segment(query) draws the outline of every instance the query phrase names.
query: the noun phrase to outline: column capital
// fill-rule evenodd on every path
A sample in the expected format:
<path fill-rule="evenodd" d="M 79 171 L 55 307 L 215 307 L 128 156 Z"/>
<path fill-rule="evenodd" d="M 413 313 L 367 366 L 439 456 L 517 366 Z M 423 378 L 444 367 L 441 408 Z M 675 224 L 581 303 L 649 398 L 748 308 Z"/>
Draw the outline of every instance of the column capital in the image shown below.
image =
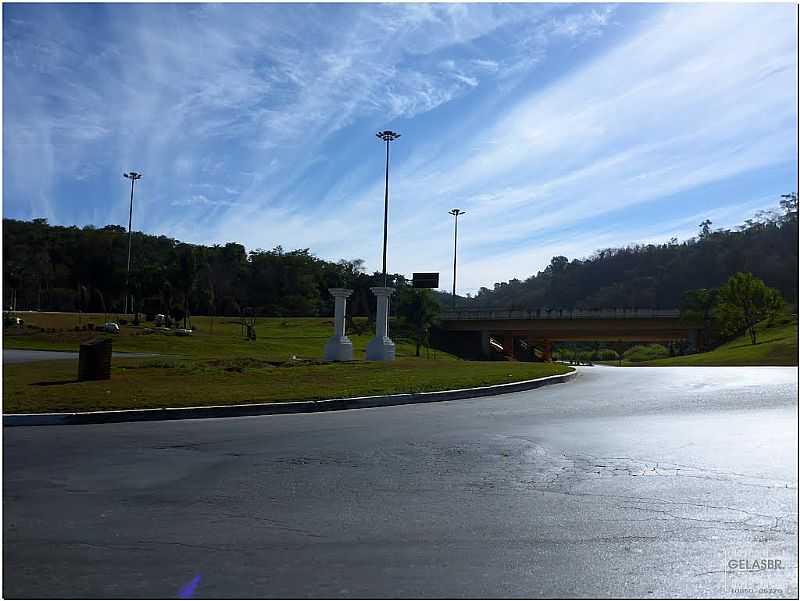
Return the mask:
<path fill-rule="evenodd" d="M 371 287 L 370 289 L 376 297 L 387 297 L 391 296 L 394 292 L 396 288 L 388 287 Z"/>
<path fill-rule="evenodd" d="M 353 293 L 353 289 L 337 288 L 329 288 L 328 291 L 333 297 L 347 298 Z"/>

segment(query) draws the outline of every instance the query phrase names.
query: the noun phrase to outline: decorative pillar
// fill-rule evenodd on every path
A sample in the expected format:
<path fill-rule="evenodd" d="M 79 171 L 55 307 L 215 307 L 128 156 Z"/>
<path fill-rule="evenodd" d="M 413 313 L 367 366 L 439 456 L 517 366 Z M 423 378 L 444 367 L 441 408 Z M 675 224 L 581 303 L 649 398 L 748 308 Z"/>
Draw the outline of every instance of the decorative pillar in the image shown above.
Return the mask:
<path fill-rule="evenodd" d="M 350 361 L 353 357 L 353 350 L 352 343 L 345 333 L 346 299 L 351 295 L 353 291 L 349 289 L 339 288 L 331 288 L 327 291 L 335 298 L 335 315 L 334 319 L 335 329 L 335 334 L 327 342 L 325 346 L 324 356 L 326 361 Z"/>
<path fill-rule="evenodd" d="M 371 290 L 377 298 L 376 327 L 376 335 L 368 344 L 366 350 L 366 359 L 378 361 L 393 361 L 395 358 L 395 346 L 388 334 L 388 320 L 389 298 L 393 293 L 395 289 L 390 287 L 372 287 Z"/>

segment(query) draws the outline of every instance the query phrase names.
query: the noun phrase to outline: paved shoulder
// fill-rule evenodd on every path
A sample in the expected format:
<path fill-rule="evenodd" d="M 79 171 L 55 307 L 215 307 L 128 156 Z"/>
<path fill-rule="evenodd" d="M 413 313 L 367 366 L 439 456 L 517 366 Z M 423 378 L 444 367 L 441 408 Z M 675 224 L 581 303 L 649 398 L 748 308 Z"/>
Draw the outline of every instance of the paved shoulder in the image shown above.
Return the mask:
<path fill-rule="evenodd" d="M 79 353 L 70 351 L 51 351 L 35 350 L 13 349 L 3 349 L 3 364 L 24 363 L 40 361 L 61 360 L 78 359 Z M 140 357 L 155 356 L 155 354 L 149 353 L 139 353 L 115 352 L 111 354 L 116 357 Z"/>

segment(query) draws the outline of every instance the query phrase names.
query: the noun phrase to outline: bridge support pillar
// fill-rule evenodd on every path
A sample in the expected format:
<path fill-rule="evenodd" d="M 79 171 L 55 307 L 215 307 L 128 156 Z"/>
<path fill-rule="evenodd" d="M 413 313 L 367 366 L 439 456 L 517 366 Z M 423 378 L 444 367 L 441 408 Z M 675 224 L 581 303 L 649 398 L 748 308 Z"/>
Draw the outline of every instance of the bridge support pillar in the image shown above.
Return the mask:
<path fill-rule="evenodd" d="M 504 354 L 513 358 L 515 357 L 514 348 L 514 338 L 513 334 L 509 333 L 505 333 L 503 337 L 503 346 Z"/>
<path fill-rule="evenodd" d="M 690 329 L 688 333 L 688 341 L 689 351 L 693 353 L 698 351 L 698 330 L 694 329 Z"/>
<path fill-rule="evenodd" d="M 490 333 L 488 330 L 483 330 L 480 332 L 481 342 L 481 352 L 484 359 L 491 359 Z"/>

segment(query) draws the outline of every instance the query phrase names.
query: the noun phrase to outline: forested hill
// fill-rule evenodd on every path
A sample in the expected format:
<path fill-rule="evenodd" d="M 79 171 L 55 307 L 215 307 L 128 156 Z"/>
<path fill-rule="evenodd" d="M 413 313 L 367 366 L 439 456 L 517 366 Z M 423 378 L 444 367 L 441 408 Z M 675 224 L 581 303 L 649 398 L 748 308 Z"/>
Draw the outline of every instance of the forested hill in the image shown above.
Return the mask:
<path fill-rule="evenodd" d="M 762 213 L 734 230 L 714 230 L 711 222 L 705 221 L 697 238 L 681 242 L 600 250 L 584 261 L 555 256 L 547 268 L 524 281 L 514 280 L 482 289 L 475 298 L 459 299 L 459 304 L 512 308 L 552 307 L 569 308 L 616 307 L 671 308 L 679 306 L 686 290 L 717 287 L 738 271 L 750 272 L 781 292 L 787 301 L 797 303 L 798 243 L 797 196 L 792 194 L 781 202 L 781 210 Z M 328 315 L 333 309 L 328 287 L 354 288 L 351 307 L 361 315 L 375 303 L 368 287 L 382 284 L 382 276 L 364 273 L 361 260 L 324 261 L 306 249 L 285 251 L 281 248 L 248 251 L 240 244 L 205 246 L 185 244 L 171 238 L 133 232 L 130 287 L 137 309 L 147 311 L 146 304 L 179 316 L 187 307 L 191 314 L 238 314 L 241 308 L 252 307 L 260 315 Z M 50 226 L 43 218 L 28 222 L 3 219 L 3 306 L 8 309 L 16 295 L 16 309 L 107 311 L 121 311 L 125 288 L 128 237 L 124 227 L 111 225 L 102 228 Z M 389 275 L 389 285 L 403 286 L 402 275 Z M 441 292 L 438 297 L 448 308 L 450 296 Z M 450 274 L 441 274 L 443 286 Z"/>
<path fill-rule="evenodd" d="M 190 314 L 239 315 L 240 309 L 251 308 L 260 315 L 312 316 L 330 314 L 333 303 L 327 288 L 344 286 L 356 289 L 362 305 L 369 302 L 369 286 L 379 285 L 378 276 L 363 273 L 361 260 L 332 262 L 317 258 L 306 249 L 287 251 L 278 246 L 271 250 L 247 250 L 238 243 L 211 246 L 191 245 L 166 237 L 133 232 L 129 289 L 137 310 L 163 312 L 179 317 L 187 307 Z M 3 219 L 3 307 L 8 308 L 16 295 L 16 308 L 66 311 L 117 312 L 122 311 L 127 267 L 128 235 L 124 227 L 111 225 L 102 228 L 50 226 L 43 218 L 28 222 Z M 391 284 L 398 284 L 398 276 L 390 276 Z M 370 308 L 361 306 L 357 309 L 362 312 Z"/>
<path fill-rule="evenodd" d="M 613 307 L 674 308 L 680 306 L 683 294 L 688 290 L 718 287 L 736 272 L 750 272 L 781 292 L 787 302 L 796 303 L 798 295 L 798 239 L 797 194 L 783 196 L 778 211 L 761 212 L 734 230 L 714 230 L 711 221 L 701 223 L 698 237 L 681 242 L 674 239 L 665 244 L 638 245 L 598 250 L 590 258 L 569 260 L 562 256 L 554 257 L 547 268 L 523 281 L 517 280 L 495 284 L 493 289 L 481 288 L 477 296 L 463 300 L 458 304 L 512 308 L 549 307 L 570 308 L 608 308 Z"/>

